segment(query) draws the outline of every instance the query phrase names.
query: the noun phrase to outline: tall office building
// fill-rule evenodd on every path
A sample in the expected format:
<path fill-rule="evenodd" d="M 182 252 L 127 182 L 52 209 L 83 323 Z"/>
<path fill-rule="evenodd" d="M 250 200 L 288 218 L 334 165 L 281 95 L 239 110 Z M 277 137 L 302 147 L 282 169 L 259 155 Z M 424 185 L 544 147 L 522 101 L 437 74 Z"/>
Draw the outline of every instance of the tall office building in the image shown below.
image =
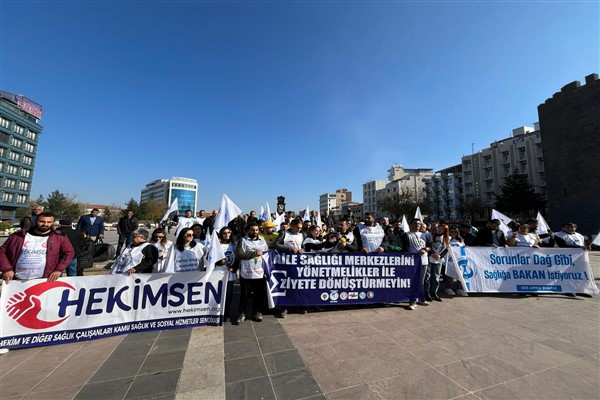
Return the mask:
<path fill-rule="evenodd" d="M 0 91 L 0 220 L 14 223 L 16 208 L 28 207 L 39 136 L 43 128 L 38 122 L 43 113 L 42 106 L 24 96 Z"/>
<path fill-rule="evenodd" d="M 158 200 L 163 202 L 167 205 L 170 205 L 176 197 L 178 200 L 179 214 L 183 215 L 186 209 L 192 210 L 193 215 L 196 215 L 197 193 L 198 185 L 195 179 L 180 177 L 174 177 L 170 179 L 161 179 L 149 182 L 141 192 L 140 204 L 152 200 Z"/>

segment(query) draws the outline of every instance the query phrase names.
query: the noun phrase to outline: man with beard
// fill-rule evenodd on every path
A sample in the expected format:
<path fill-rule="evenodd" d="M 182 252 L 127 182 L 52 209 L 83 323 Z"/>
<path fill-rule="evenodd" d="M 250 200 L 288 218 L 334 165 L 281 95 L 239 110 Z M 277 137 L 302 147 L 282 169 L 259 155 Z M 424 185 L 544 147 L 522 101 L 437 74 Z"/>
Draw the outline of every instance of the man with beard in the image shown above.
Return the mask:
<path fill-rule="evenodd" d="M 8 282 L 13 279 L 26 280 L 46 277 L 49 282 L 55 281 L 68 266 L 75 254 L 74 250 L 67 237 L 52 228 L 56 218 L 52 213 L 45 212 L 38 215 L 34 228 L 27 230 L 21 230 L 10 236 L 0 249 L 0 270 L 2 274 L 2 279 Z"/>
<path fill-rule="evenodd" d="M 384 252 L 388 244 L 384 231 L 380 225 L 376 223 L 372 214 L 368 212 L 364 214 L 364 223 L 359 223 L 354 231 L 354 237 L 355 235 L 358 250 L 366 253 L 379 252 Z"/>
<path fill-rule="evenodd" d="M 262 255 L 269 250 L 266 242 L 259 234 L 259 225 L 251 221 L 247 227 L 247 235 L 238 242 L 236 250 L 236 258 L 240 260 L 240 313 L 237 322 L 239 324 L 245 320 L 248 312 L 247 305 L 249 298 L 253 297 L 254 319 L 256 322 L 260 322 L 264 319 L 262 314 L 266 308 L 267 285 L 264 272 Z"/>

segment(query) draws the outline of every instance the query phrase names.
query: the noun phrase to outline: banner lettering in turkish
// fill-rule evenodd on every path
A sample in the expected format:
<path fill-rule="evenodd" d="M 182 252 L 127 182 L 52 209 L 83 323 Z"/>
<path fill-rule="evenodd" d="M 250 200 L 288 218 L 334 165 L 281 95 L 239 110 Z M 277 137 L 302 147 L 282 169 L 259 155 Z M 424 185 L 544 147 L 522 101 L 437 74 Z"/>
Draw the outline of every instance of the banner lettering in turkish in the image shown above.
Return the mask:
<path fill-rule="evenodd" d="M 595 284 L 587 252 L 583 249 L 567 248 L 517 248 L 465 247 L 453 249 L 460 271 L 455 271 L 461 274 L 468 291 L 473 292 L 502 292 L 577 293 L 598 294 L 599 290 Z M 452 268 L 455 263 L 449 263 L 448 268 Z M 452 270 L 447 274 L 453 276 Z"/>
<path fill-rule="evenodd" d="M 222 325 L 223 321 L 226 275 L 224 271 L 216 270 L 209 274 L 198 272 L 163 274 L 135 274 L 131 276 L 115 275 L 63 278 L 51 283 L 41 279 L 3 283 L 0 299 L 0 347 L 13 348 L 65 343 L 149 330 L 179 328 L 206 325 Z"/>
<path fill-rule="evenodd" d="M 270 252 L 266 260 L 270 291 L 274 305 L 303 306 L 314 306 L 379 303 L 407 301 L 413 299 L 423 299 L 423 288 L 421 280 L 421 259 L 418 254 L 400 253 L 377 253 L 373 254 L 357 253 L 331 253 L 299 254 Z"/>

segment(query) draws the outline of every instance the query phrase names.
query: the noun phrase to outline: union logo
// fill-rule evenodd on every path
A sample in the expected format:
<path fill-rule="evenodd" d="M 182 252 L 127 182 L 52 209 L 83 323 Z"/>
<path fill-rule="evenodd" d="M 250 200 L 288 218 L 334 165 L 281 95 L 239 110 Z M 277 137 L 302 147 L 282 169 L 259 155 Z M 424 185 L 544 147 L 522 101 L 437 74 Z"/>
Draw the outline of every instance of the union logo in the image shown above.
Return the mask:
<path fill-rule="evenodd" d="M 43 282 L 30 287 L 23 291 L 15 294 L 9 298 L 6 306 L 7 314 L 10 317 L 23 327 L 31 329 L 46 329 L 58 325 L 68 318 L 69 316 L 53 321 L 49 321 L 40 319 L 39 315 L 42 310 L 42 303 L 41 296 L 46 292 L 55 288 L 62 287 L 68 288 L 74 290 L 72 286 L 64 282 L 58 281 L 52 282 Z"/>

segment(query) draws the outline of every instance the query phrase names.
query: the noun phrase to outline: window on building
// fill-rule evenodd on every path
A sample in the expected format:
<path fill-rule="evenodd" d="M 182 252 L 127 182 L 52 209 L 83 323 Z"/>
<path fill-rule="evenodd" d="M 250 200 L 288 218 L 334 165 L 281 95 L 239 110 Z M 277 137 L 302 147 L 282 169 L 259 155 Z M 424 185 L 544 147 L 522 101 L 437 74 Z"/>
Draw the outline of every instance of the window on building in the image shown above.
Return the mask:
<path fill-rule="evenodd" d="M 23 155 L 23 163 L 27 165 L 31 165 L 33 161 L 33 158 L 28 156 Z"/>
<path fill-rule="evenodd" d="M 18 167 L 10 164 L 7 164 L 6 167 L 6 173 L 14 175 L 16 175 L 18 171 Z"/>
<path fill-rule="evenodd" d="M 15 161 L 19 161 L 20 159 L 21 154 L 10 150 L 8 159 Z"/>
<path fill-rule="evenodd" d="M 23 144 L 22 140 L 18 139 L 14 137 L 13 136 L 10 140 L 10 144 L 15 147 L 17 148 L 21 148 L 22 144 Z"/>
<path fill-rule="evenodd" d="M 9 138 L 10 138 L 8 134 L 1 132 L 0 133 L 0 142 L 8 144 L 9 142 Z"/>
<path fill-rule="evenodd" d="M 27 195 L 17 194 L 17 201 L 15 202 L 23 204 L 27 203 Z"/>
<path fill-rule="evenodd" d="M 2 201 L 5 202 L 13 202 L 14 196 L 14 194 L 12 193 L 3 193 L 2 197 Z"/>
<path fill-rule="evenodd" d="M 16 182 L 16 180 L 10 179 L 9 178 L 5 178 L 4 183 L 4 187 L 9 188 L 15 188 Z"/>
<path fill-rule="evenodd" d="M 13 131 L 21 135 L 24 135 L 25 131 L 25 128 L 15 123 Z"/>
<path fill-rule="evenodd" d="M 18 189 L 21 190 L 25 191 L 29 190 L 29 183 L 27 182 L 20 181 L 18 185 Z"/>
<path fill-rule="evenodd" d="M 25 143 L 23 149 L 24 147 L 24 151 L 25 150 L 32 153 L 35 153 L 35 150 L 36 146 L 30 143 L 26 142 Z"/>
<path fill-rule="evenodd" d="M 4 157 L 7 150 L 5 148 L 1 147 L 0 148 L 0 157 Z"/>
<path fill-rule="evenodd" d="M 26 137 L 35 141 L 37 140 L 37 133 L 29 130 L 27 133 Z"/>
<path fill-rule="evenodd" d="M 28 178 L 32 177 L 31 176 L 31 170 L 30 170 L 23 168 L 22 167 L 20 175 L 23 177 Z"/>

